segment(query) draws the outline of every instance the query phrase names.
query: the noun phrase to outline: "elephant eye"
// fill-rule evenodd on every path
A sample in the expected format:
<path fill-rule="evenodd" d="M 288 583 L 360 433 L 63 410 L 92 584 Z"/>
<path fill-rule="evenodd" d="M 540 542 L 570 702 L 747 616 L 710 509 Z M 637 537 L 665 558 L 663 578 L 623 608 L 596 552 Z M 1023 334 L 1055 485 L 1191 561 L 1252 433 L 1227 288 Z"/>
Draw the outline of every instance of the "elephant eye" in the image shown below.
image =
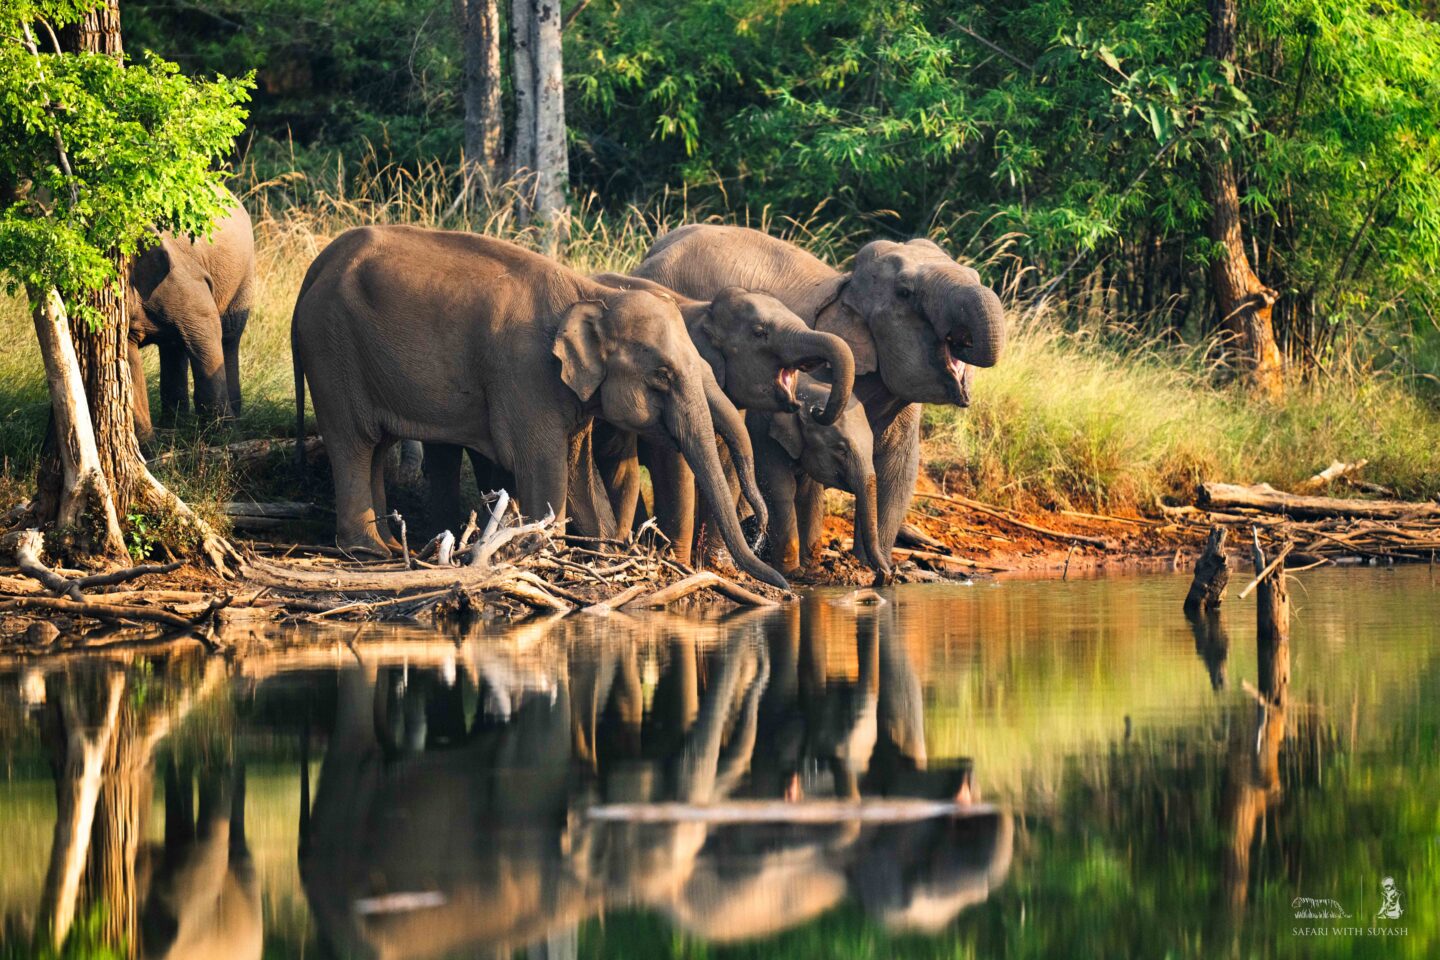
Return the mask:
<path fill-rule="evenodd" d="M 897 286 L 896 292 L 898 297 L 902 299 L 909 299 L 913 293 L 913 288 L 906 284 L 902 284 Z"/>
<path fill-rule="evenodd" d="M 651 379 L 652 385 L 661 390 L 668 390 L 674 382 L 674 373 L 669 367 L 661 366 L 654 369 Z"/>
<path fill-rule="evenodd" d="M 767 335 L 767 331 L 763 324 L 755 324 L 751 330 L 752 336 L 757 339 L 764 339 Z"/>

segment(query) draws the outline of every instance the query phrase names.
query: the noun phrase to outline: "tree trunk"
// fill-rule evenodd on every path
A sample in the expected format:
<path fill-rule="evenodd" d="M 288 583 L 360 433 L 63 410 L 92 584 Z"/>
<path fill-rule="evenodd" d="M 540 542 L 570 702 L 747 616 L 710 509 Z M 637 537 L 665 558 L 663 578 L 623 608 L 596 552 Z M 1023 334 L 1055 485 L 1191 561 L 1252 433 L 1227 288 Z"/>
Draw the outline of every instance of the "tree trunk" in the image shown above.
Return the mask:
<path fill-rule="evenodd" d="M 536 90 L 536 182 L 535 214 L 544 226 L 547 244 L 552 252 L 558 247 L 560 236 L 566 226 L 566 191 L 568 184 L 568 156 L 566 136 L 561 12 L 558 0 L 538 0 L 534 14 Z"/>
<path fill-rule="evenodd" d="M 33 315 L 46 372 L 52 406 L 51 436 L 47 454 L 41 465 L 41 487 L 37 499 L 43 519 L 53 522 L 56 529 L 77 534 L 78 547 L 86 552 L 124 557 L 125 547 L 115 504 L 99 452 L 82 370 L 71 335 L 65 308 L 57 291 L 51 289 Z M 31 291 L 32 300 L 40 299 L 35 291 Z"/>
<path fill-rule="evenodd" d="M 501 92 L 500 22 L 498 0 L 457 0 L 464 55 L 464 137 L 466 188 L 488 190 L 497 183 L 503 158 L 503 118 Z"/>
<path fill-rule="evenodd" d="M 52 434 L 39 467 L 36 502 L 37 520 L 63 527 L 75 511 L 66 507 L 78 496 L 90 498 L 103 513 L 103 535 L 76 545 L 86 552 L 124 557 L 126 553 L 117 518 L 137 509 L 161 516 L 171 514 L 216 569 L 227 573 L 226 560 L 236 558 L 232 548 L 148 472 L 134 432 L 128 349 L 128 261 L 116 254 L 117 283 L 84 295 L 88 306 L 100 316 L 98 327 L 71 326 L 72 358 L 54 336 L 69 325 L 58 296 L 48 297 L 36 322 L 52 392 Z M 62 34 L 63 51 L 97 53 L 120 57 L 122 52 L 118 0 L 107 0 Z M 94 483 L 94 471 L 86 472 L 85 428 L 77 411 L 87 407 L 92 444 L 102 483 Z M 75 392 L 73 360 L 86 402 L 81 406 Z"/>
<path fill-rule="evenodd" d="M 515 131 L 509 166 L 510 177 L 517 182 L 517 214 L 522 221 L 528 221 L 533 208 L 536 155 L 536 81 L 534 51 L 534 0 L 512 0 L 511 33 L 512 45 L 513 95 L 515 106 Z"/>
<path fill-rule="evenodd" d="M 1276 396 L 1283 392 L 1283 361 L 1275 339 L 1271 311 L 1278 294 L 1260 281 L 1252 268 L 1245 247 L 1236 173 L 1228 142 L 1222 139 L 1214 145 L 1210 188 L 1212 208 L 1210 228 L 1211 238 L 1222 248 L 1211 264 L 1211 278 L 1222 329 L 1230 335 L 1239 365 L 1253 384 L 1267 395 Z M 1234 61 L 1237 26 L 1237 0 L 1210 0 L 1211 19 L 1206 42 L 1206 54 L 1227 64 Z"/>

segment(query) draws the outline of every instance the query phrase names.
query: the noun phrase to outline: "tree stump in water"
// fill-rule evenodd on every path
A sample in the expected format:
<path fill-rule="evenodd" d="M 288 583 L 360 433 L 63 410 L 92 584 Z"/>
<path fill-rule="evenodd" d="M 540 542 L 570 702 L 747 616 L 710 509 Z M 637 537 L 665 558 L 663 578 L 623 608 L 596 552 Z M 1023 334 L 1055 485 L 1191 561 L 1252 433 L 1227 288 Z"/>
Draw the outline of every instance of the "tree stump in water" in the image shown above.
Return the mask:
<path fill-rule="evenodd" d="M 1193 579 L 1184 604 L 1186 616 L 1193 618 L 1218 611 L 1228 584 L 1229 573 L 1228 562 L 1224 549 L 1228 533 L 1222 526 L 1212 526 L 1204 550 L 1196 563 Z"/>
<path fill-rule="evenodd" d="M 1290 659 L 1288 645 L 1289 601 L 1284 562 L 1289 546 L 1282 547 L 1276 558 L 1267 566 L 1264 552 L 1259 542 L 1258 530 L 1253 534 L 1252 555 L 1258 579 L 1256 594 L 1257 604 L 1257 649 L 1259 669 L 1259 687 L 1262 695 L 1271 706 L 1283 709 L 1286 704 L 1290 674 Z"/>

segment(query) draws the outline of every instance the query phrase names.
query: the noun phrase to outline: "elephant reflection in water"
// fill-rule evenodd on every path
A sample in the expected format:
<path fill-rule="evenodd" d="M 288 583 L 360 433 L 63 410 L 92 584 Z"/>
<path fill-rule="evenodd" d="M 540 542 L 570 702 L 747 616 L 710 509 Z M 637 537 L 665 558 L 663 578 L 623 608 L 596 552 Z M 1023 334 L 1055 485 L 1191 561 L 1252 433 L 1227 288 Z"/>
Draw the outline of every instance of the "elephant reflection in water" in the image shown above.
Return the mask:
<path fill-rule="evenodd" d="M 149 888 L 139 915 L 141 959 L 242 960 L 261 957 L 263 933 L 259 886 L 244 832 L 245 781 L 242 768 L 202 771 L 198 778 L 198 817 L 194 800 L 196 790 L 189 770 L 181 771 L 172 763 L 165 772 L 165 816 L 163 848 L 148 851 Z"/>
<path fill-rule="evenodd" d="M 579 922 L 616 906 L 658 910 L 684 929 L 713 940 L 757 936 L 804 922 L 851 896 L 887 926 L 927 928 L 944 923 L 999 883 L 1008 869 L 1012 839 L 1008 814 L 887 826 L 603 821 L 584 815 L 592 804 L 668 802 L 701 805 L 742 798 L 782 799 L 833 791 L 839 797 L 914 789 L 925 777 L 918 685 L 898 646 L 888 650 L 881 614 L 860 616 L 861 679 L 854 685 L 824 687 L 822 639 L 804 636 L 798 609 L 744 618 L 713 651 L 684 638 L 647 646 L 620 623 L 564 621 L 542 645 L 548 655 L 477 653 L 475 689 L 415 670 L 400 687 L 398 670 L 358 666 L 341 675 L 336 721 L 312 811 L 302 811 L 301 873 L 316 921 L 338 956 L 416 957 L 574 945 Z M 642 676 L 655 679 L 648 708 Z M 642 651 L 655 658 L 642 670 Z"/>

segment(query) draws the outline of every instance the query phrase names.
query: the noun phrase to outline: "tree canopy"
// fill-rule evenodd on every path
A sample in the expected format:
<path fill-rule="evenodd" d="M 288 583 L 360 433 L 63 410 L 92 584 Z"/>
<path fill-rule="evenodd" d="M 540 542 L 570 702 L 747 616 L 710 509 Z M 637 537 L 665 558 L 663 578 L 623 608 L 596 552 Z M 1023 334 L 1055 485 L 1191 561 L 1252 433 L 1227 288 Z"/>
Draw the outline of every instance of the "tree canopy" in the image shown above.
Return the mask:
<path fill-rule="evenodd" d="M 77 20 L 93 4 L 77 0 L 21 0 L 0 6 L 0 256 L 9 290 L 25 287 L 37 298 L 53 287 L 63 294 L 71 311 L 94 323 L 98 319 L 75 294 L 99 289 L 116 280 L 117 258 L 132 254 L 157 227 L 203 235 L 224 207 L 220 187 L 225 176 L 214 162 L 230 152 L 234 138 L 243 130 L 249 78 L 200 80 L 183 75 L 177 66 L 150 53 L 130 63 L 99 53 L 61 52 L 55 31 Z"/>

